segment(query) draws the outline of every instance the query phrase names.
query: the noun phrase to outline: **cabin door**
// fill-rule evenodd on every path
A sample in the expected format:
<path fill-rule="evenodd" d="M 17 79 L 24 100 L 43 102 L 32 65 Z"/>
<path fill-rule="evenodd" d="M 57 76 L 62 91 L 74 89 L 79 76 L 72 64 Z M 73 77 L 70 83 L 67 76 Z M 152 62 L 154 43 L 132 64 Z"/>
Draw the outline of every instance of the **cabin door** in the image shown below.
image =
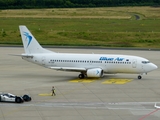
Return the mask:
<path fill-rule="evenodd" d="M 133 59 L 132 63 L 132 67 L 135 68 L 137 67 L 137 60 L 135 59 Z"/>

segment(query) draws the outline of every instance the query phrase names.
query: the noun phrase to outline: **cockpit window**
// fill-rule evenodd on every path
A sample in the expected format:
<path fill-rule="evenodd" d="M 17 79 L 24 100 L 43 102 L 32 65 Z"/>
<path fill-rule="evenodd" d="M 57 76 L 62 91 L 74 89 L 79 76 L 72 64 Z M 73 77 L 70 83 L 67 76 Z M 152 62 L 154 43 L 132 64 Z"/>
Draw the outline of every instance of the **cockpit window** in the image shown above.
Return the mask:
<path fill-rule="evenodd" d="M 143 65 L 144 64 L 150 63 L 150 61 L 142 61 Z"/>

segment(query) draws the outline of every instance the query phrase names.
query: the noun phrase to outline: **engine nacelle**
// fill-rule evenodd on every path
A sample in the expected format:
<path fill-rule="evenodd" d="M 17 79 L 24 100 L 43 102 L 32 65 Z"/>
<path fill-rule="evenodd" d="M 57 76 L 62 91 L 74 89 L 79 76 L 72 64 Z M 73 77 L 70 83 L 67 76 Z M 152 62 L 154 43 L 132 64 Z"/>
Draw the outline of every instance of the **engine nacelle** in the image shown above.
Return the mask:
<path fill-rule="evenodd" d="M 99 68 L 95 68 L 91 69 L 88 69 L 87 72 L 87 77 L 102 77 L 103 75 L 103 70 Z"/>

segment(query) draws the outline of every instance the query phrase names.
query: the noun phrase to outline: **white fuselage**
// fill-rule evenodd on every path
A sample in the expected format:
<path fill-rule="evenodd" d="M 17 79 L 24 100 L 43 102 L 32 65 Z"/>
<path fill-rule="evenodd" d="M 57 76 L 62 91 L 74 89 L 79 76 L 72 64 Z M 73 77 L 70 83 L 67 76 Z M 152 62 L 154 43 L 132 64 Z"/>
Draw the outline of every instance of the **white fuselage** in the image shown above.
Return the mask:
<path fill-rule="evenodd" d="M 55 67 L 61 67 L 84 68 L 88 69 L 95 68 L 101 68 L 104 72 L 105 73 L 131 73 L 140 74 L 149 72 L 157 68 L 157 66 L 152 63 L 148 62 L 150 61 L 146 59 L 141 57 L 135 56 L 125 55 L 121 55 L 103 54 L 76 54 L 58 53 L 48 53 L 42 54 L 42 53 L 40 54 L 36 54 L 32 55 L 34 56 L 33 58 L 29 57 L 25 57 L 22 59 L 28 60 L 26 61 L 32 62 L 37 64 L 48 68 Z"/>

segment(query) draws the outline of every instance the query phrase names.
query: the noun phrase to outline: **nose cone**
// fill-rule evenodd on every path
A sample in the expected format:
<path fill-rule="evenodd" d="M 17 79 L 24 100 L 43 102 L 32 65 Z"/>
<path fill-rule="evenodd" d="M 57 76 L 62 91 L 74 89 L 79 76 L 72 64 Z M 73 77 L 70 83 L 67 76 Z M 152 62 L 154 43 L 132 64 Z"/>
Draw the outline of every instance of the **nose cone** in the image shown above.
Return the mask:
<path fill-rule="evenodd" d="M 158 67 L 158 66 L 152 63 L 151 63 L 150 67 L 151 71 L 157 69 Z"/>

